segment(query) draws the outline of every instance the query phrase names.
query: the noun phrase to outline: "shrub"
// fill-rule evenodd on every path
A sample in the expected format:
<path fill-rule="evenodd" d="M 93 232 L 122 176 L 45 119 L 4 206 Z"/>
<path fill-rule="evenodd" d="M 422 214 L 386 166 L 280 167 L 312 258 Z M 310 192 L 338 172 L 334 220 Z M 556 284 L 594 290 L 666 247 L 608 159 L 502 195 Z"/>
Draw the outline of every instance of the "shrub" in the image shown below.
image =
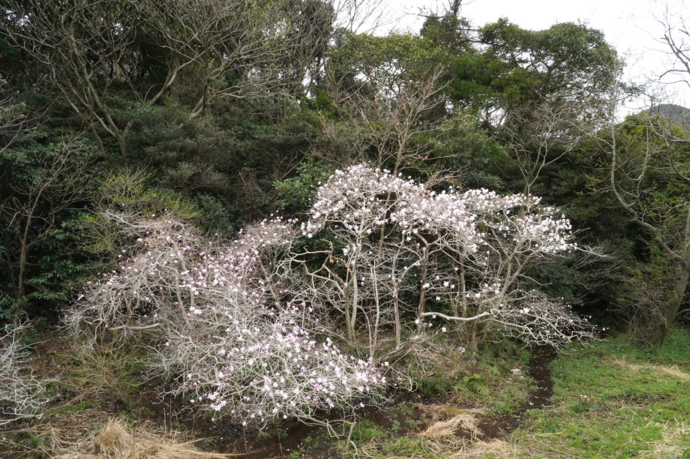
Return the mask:
<path fill-rule="evenodd" d="M 43 396 L 45 389 L 44 384 L 37 379 L 28 365 L 27 345 L 22 343 L 22 333 L 27 329 L 28 325 L 23 324 L 0 331 L 0 426 L 17 420 L 34 417 L 40 417 L 40 410 L 47 400 Z"/>

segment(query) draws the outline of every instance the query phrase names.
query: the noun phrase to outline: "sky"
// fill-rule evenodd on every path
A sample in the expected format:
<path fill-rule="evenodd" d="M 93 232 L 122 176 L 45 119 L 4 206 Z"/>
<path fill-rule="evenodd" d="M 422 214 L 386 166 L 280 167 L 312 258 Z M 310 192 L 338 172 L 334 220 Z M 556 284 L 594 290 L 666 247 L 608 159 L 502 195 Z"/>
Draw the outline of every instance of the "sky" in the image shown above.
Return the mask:
<path fill-rule="evenodd" d="M 667 8 L 674 21 L 684 15 L 690 19 L 690 0 L 477 0 L 464 0 L 462 6 L 462 16 L 466 17 L 472 26 L 480 26 L 504 17 L 522 28 L 540 30 L 560 22 L 583 22 L 589 26 L 603 31 L 608 42 L 614 46 L 627 63 L 625 77 L 636 82 L 652 81 L 650 92 L 664 91 L 664 95 L 660 96 L 664 101 L 690 107 L 690 88 L 685 84 L 659 84 L 659 76 L 671 66 L 672 60 L 662 40 L 664 31 L 659 22 Z M 442 11 L 448 0 L 387 0 L 390 8 L 402 15 L 402 19 L 396 22 L 396 30 L 417 32 L 423 19 L 419 17 L 420 8 L 435 11 Z M 649 101 L 641 99 L 628 104 L 627 111 L 634 111 L 645 106 Z M 668 77 L 664 81 L 671 82 Z"/>

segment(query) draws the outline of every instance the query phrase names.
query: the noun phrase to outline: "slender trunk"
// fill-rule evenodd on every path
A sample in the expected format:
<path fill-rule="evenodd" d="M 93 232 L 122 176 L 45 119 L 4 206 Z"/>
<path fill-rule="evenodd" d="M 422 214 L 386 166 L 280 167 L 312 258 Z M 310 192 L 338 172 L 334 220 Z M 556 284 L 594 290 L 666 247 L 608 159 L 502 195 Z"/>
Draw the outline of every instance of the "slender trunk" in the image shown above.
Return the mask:
<path fill-rule="evenodd" d="M 26 294 L 25 289 L 25 279 L 24 281 L 26 262 L 27 264 L 28 247 L 25 243 L 25 241 L 22 241 L 20 252 L 19 269 L 18 277 L 17 281 L 16 298 L 19 302 L 24 298 Z"/>
<path fill-rule="evenodd" d="M 470 343 L 469 341 L 470 349 L 475 355 L 478 351 L 478 343 L 479 343 L 477 330 L 476 326 L 472 326 L 472 330 L 470 336 Z"/>
<path fill-rule="evenodd" d="M 399 308 L 399 300 L 397 292 L 398 288 L 396 284 L 396 291 L 395 295 L 393 299 L 394 313 L 395 327 L 396 345 L 396 349 L 401 348 L 401 324 Z"/>
<path fill-rule="evenodd" d="M 423 315 L 425 311 L 426 297 L 426 290 L 425 285 L 427 280 L 428 262 L 428 250 L 424 250 L 424 258 L 422 262 L 423 263 L 421 284 L 419 301 L 418 306 L 418 311 L 417 316 L 418 318 L 417 329 L 420 333 L 423 329 Z"/>
<path fill-rule="evenodd" d="M 28 253 L 31 246 L 29 242 L 29 235 L 33 219 L 33 215 L 42 193 L 39 192 L 26 216 L 26 221 L 23 232 L 20 245 L 19 270 L 17 281 L 16 299 L 20 301 L 25 298 L 26 293 L 25 288 L 25 283 L 26 267 L 28 260 Z"/>
<path fill-rule="evenodd" d="M 378 279 L 376 275 L 376 269 L 372 268 L 370 272 L 372 277 L 372 282 L 374 290 L 375 319 L 373 329 L 373 340 L 370 336 L 370 357 L 375 360 L 375 354 L 377 346 L 378 337 L 378 333 L 380 322 L 381 309 L 379 293 L 378 286 Z"/>
<path fill-rule="evenodd" d="M 662 344 L 674 323 L 683 301 L 690 276 L 690 266 L 687 262 L 679 263 L 675 270 L 673 283 L 670 287 L 667 300 L 661 306 L 661 317 L 662 323 L 659 329 L 658 342 Z"/>
<path fill-rule="evenodd" d="M 352 284 L 353 288 L 351 308 L 350 319 L 348 326 L 348 332 L 350 340 L 354 343 L 355 337 L 355 328 L 356 324 L 358 307 L 359 296 L 358 283 L 357 285 L 358 280 L 355 269 L 353 273 L 353 280 Z"/>

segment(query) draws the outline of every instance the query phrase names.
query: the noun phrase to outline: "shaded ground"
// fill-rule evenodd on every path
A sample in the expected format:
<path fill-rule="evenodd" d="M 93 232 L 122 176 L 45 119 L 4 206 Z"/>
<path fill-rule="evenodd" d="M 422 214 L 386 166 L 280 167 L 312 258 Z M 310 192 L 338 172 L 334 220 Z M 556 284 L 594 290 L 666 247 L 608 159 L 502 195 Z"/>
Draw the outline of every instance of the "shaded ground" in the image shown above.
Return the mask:
<path fill-rule="evenodd" d="M 469 439 L 474 436 L 473 426 L 485 410 L 472 410 L 472 406 L 485 406 L 499 393 L 501 398 L 496 412 L 504 412 L 518 405 L 529 387 L 528 380 L 510 376 L 510 369 L 517 363 L 518 353 L 509 359 L 493 354 L 480 358 L 455 353 L 446 358 L 454 366 L 421 381 L 418 392 L 393 394 L 393 399 L 387 406 L 365 409 L 359 413 L 360 421 L 354 426 L 333 423 L 339 438 L 334 438 L 325 428 L 294 423 L 282 423 L 263 432 L 246 430 L 225 420 L 216 420 L 196 412 L 181 398 L 168 397 L 161 399 L 156 395 L 162 382 L 147 379 L 142 360 L 146 353 L 140 347 L 98 343 L 82 353 L 74 343 L 56 336 L 43 336 L 35 349 L 35 369 L 43 378 L 52 379 L 50 390 L 52 398 L 42 418 L 34 422 L 15 424 L 0 429 L 0 458 L 13 457 L 42 458 L 53 457 L 92 436 L 114 418 L 122 419 L 128 427 L 172 434 L 181 441 L 196 441 L 195 446 L 204 450 L 225 453 L 249 453 L 252 458 L 294 457 L 325 458 L 339 457 L 349 448 L 348 456 L 353 449 L 379 438 L 403 438 L 420 434 L 436 422 L 445 422 L 448 415 L 456 437 Z M 446 402 L 451 409 L 437 409 Z"/>
<path fill-rule="evenodd" d="M 528 400 L 516 409 L 507 414 L 494 417 L 485 417 L 480 421 L 478 426 L 484 438 L 490 439 L 495 438 L 501 439 L 508 435 L 518 428 L 523 417 L 526 412 L 533 409 L 541 409 L 549 404 L 554 391 L 554 384 L 550 364 L 557 356 L 556 350 L 552 347 L 543 346 L 532 350 L 532 356 L 527 367 L 527 374 L 534 382 L 535 388 L 530 394 Z"/>

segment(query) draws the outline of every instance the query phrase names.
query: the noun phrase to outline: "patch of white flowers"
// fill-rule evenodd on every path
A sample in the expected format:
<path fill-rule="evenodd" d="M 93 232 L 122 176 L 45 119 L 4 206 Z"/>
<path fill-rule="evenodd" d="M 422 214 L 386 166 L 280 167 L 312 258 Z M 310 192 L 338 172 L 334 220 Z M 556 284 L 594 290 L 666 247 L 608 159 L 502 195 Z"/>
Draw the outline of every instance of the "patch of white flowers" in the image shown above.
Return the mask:
<path fill-rule="evenodd" d="M 553 207 L 541 206 L 539 198 L 521 194 L 503 195 L 484 189 L 458 191 L 451 187 L 438 193 L 414 181 L 362 164 L 336 171 L 319 189 L 307 222 L 301 225 L 302 234 L 310 238 L 327 231 L 342 245 L 342 253 L 331 253 L 332 260 L 341 255 L 350 275 L 345 278 L 329 269 L 318 271 L 318 280 L 328 278 L 330 282 L 320 282 L 319 289 L 329 291 L 328 298 L 342 298 L 339 310 L 354 316 L 360 308 L 367 314 L 376 314 L 380 321 L 389 318 L 397 329 L 412 328 L 391 318 L 391 304 L 400 309 L 400 296 L 413 290 L 425 295 L 425 302 L 419 306 L 414 324 L 421 330 L 423 318 L 433 316 L 425 307 L 450 303 L 456 319 L 468 321 L 470 317 L 517 334 L 527 341 L 547 342 L 542 336 L 524 333 L 525 327 L 543 327 L 555 329 L 548 333 L 550 342 L 554 344 L 572 339 L 573 332 L 583 322 L 574 318 L 568 307 L 555 299 L 547 305 L 541 297 L 539 312 L 549 311 L 544 320 L 527 322 L 513 312 L 530 310 L 529 301 L 534 297 L 520 290 L 521 277 L 527 269 L 544 259 L 576 250 L 570 222 Z M 360 304 L 345 304 L 353 298 L 355 277 Z M 554 317 L 568 318 L 568 329 L 564 331 L 563 321 Z M 376 336 L 378 330 L 370 328 L 368 336 Z M 375 310 L 366 310 L 372 304 L 377 305 Z"/>
<path fill-rule="evenodd" d="M 261 426 L 278 419 L 312 419 L 316 411 L 337 407 L 345 409 L 367 401 L 381 393 L 387 383 L 375 364 L 342 353 L 328 337 L 313 337 L 302 321 L 309 307 L 279 301 L 286 294 L 271 277 L 273 259 L 284 254 L 294 238 L 293 223 L 277 219 L 246 227 L 237 239 L 230 243 L 208 241 L 181 223 L 170 219 L 132 221 L 129 230 L 142 234 L 129 258 L 124 258 L 118 268 L 87 288 L 67 318 L 67 323 L 89 322 L 95 326 L 133 330 L 146 330 L 159 335 L 158 359 L 151 365 L 162 373 L 186 375 L 172 392 L 188 394 L 195 405 L 222 412 L 238 423 Z"/>
<path fill-rule="evenodd" d="M 297 230 L 295 222 L 272 219 L 248 227 L 232 242 L 205 239 L 190 227 L 166 215 L 153 219 L 114 214 L 105 215 L 121 223 L 123 233 L 136 243 L 121 252 L 119 266 L 88 286 L 65 320 L 77 329 L 86 321 L 96 327 L 151 332 L 161 344 L 156 368 L 163 373 L 185 375 L 174 392 L 187 394 L 193 403 L 228 415 L 239 423 L 261 425 L 286 417 L 312 421 L 316 412 L 338 407 L 346 411 L 383 392 L 386 385 L 387 356 L 406 355 L 437 330 L 446 334 L 452 324 L 478 320 L 480 325 L 497 327 L 528 342 L 554 344 L 591 335 L 589 327 L 562 303 L 537 292 L 522 292 L 518 278 L 531 262 L 575 249 L 569 221 L 552 208 L 540 206 L 537 198 L 520 195 L 503 196 L 487 190 L 433 192 L 421 184 L 362 164 L 335 172 L 319 189 L 307 221 Z M 296 253 L 299 235 L 310 238 L 327 234 L 334 243 L 329 249 Z M 349 356 L 337 349 L 342 342 L 368 351 L 368 360 Z M 453 316 L 427 310 L 450 304 Z M 405 298 L 425 298 L 417 304 L 405 304 Z M 447 320 L 440 328 L 425 318 Z"/>

